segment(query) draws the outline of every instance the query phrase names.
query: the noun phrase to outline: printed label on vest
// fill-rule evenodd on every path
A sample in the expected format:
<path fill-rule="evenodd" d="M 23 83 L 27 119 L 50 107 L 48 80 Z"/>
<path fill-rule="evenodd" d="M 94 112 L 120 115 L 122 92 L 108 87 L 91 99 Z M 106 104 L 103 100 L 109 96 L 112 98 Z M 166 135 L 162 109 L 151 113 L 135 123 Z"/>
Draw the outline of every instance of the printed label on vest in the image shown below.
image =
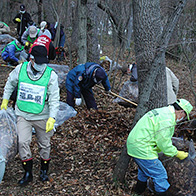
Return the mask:
<path fill-rule="evenodd" d="M 18 100 L 29 102 L 31 102 L 36 103 L 41 105 L 43 104 L 43 100 L 44 96 L 45 88 L 44 86 L 35 85 L 22 82 L 21 81 L 20 85 L 18 93 L 19 93 Z"/>

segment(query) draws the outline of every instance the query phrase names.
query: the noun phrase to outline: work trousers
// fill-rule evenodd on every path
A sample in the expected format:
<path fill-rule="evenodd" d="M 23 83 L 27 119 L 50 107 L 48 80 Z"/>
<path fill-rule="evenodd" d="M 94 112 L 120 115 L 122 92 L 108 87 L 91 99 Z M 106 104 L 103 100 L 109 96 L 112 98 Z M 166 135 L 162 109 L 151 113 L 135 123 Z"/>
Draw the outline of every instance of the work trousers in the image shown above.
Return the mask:
<path fill-rule="evenodd" d="M 170 185 L 167 180 L 168 179 L 166 170 L 163 165 L 161 161 L 159 159 L 147 160 L 135 158 L 133 157 L 134 160 L 138 166 L 138 180 L 143 181 L 141 182 L 146 182 L 149 176 L 150 177 L 153 179 L 154 187 L 156 192 L 163 192 L 167 191 L 167 190 L 170 186 Z"/>
<path fill-rule="evenodd" d="M 30 146 L 32 139 L 32 128 L 33 126 L 36 132 L 37 141 L 40 153 L 40 157 L 43 159 L 49 159 L 50 157 L 50 153 L 51 147 L 50 140 L 53 135 L 53 130 L 47 133 L 45 132 L 46 130 L 46 125 L 47 119 L 43 120 L 26 120 L 22 117 L 19 116 L 17 119 L 17 123 L 18 139 L 19 153 L 21 160 L 26 160 L 32 158 L 32 154 L 31 151 Z"/>

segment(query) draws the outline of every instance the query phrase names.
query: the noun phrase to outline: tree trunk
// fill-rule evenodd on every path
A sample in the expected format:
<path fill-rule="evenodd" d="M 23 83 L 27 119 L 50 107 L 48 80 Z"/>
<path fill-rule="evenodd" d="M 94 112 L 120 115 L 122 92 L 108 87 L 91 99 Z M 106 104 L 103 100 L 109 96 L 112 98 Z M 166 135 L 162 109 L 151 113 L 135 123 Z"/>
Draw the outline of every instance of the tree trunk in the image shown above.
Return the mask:
<path fill-rule="evenodd" d="M 87 61 L 87 20 L 86 11 L 87 1 L 83 0 L 78 0 L 78 13 L 79 17 L 78 32 L 78 62 L 79 64 L 84 63 Z"/>
<path fill-rule="evenodd" d="M 43 3 L 42 0 L 40 0 L 37 2 L 38 10 L 38 24 L 40 24 L 42 20 L 42 7 Z"/>
<path fill-rule="evenodd" d="M 94 62 L 99 63 L 99 57 L 98 40 L 98 22 L 97 17 L 98 19 L 97 10 L 97 0 L 88 0 L 87 6 L 88 10 L 87 30 L 87 61 L 90 62 Z"/>
<path fill-rule="evenodd" d="M 165 52 L 172 33 L 175 26 L 186 3 L 186 0 L 180 1 L 174 12 L 168 21 L 168 22 L 162 32 L 161 30 L 160 9 L 160 5 L 159 0 L 148 1 L 148 0 L 133 0 L 134 20 L 134 33 L 135 49 L 136 59 L 138 67 L 139 101 L 132 128 L 140 118 L 147 112 L 155 108 L 160 107 L 167 105 L 166 81 L 165 64 Z M 122 182 L 124 181 L 124 179 L 128 165 L 129 156 L 127 154 L 126 148 L 125 146 L 116 165 L 114 172 L 113 178 Z M 125 159 L 125 163 L 121 163 L 124 161 Z"/>

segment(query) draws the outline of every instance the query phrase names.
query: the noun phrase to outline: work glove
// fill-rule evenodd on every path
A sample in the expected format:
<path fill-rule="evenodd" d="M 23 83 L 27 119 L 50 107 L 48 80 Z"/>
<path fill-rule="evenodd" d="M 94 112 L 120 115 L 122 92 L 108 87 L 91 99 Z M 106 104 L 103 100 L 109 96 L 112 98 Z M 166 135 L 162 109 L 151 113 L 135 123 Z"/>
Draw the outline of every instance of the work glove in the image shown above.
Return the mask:
<path fill-rule="evenodd" d="M 80 98 L 76 98 L 75 103 L 77 106 L 81 105 L 82 101 L 82 99 Z"/>
<path fill-rule="evenodd" d="M 27 49 L 29 48 L 30 43 L 29 42 L 25 42 L 25 44 L 24 48 Z"/>
<path fill-rule="evenodd" d="M 178 151 L 176 157 L 180 159 L 181 160 L 185 159 L 186 158 L 187 158 L 189 153 L 187 152 L 182 151 Z"/>
<path fill-rule="evenodd" d="M 27 42 L 29 41 L 25 42 L 25 46 L 29 46 L 29 42 Z"/>
<path fill-rule="evenodd" d="M 8 100 L 7 99 L 3 99 L 1 106 L 1 110 L 5 109 L 6 110 L 7 110 Z"/>
<path fill-rule="evenodd" d="M 49 117 L 46 123 L 46 133 L 47 133 L 52 130 L 53 130 L 55 121 L 55 119 L 51 117 Z"/>
<path fill-rule="evenodd" d="M 17 22 L 21 22 L 21 19 L 20 18 L 16 18 L 15 21 Z"/>

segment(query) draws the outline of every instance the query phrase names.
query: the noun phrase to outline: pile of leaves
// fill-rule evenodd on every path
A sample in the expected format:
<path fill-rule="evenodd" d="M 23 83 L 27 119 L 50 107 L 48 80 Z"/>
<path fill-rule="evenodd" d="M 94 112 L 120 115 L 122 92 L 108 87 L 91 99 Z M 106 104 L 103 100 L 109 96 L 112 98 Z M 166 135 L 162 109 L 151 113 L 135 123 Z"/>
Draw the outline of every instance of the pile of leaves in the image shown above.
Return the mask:
<path fill-rule="evenodd" d="M 99 90 L 97 90 L 96 99 L 98 99 L 98 107 L 102 109 L 97 111 L 93 110 L 88 111 L 85 106 L 78 108 L 78 114 L 74 117 L 68 120 L 57 129 L 51 141 L 52 145 L 50 170 L 49 172 L 51 181 L 43 183 L 39 182 L 39 174 L 40 164 L 38 147 L 37 147 L 35 134 L 33 137 L 33 141 L 31 147 L 34 159 L 33 160 L 34 164 L 33 167 L 34 179 L 32 183 L 24 188 L 18 187 L 17 182 L 23 175 L 23 171 L 20 160 L 19 155 L 7 166 L 3 181 L 1 185 L 0 195 L 10 194 L 9 195 L 63 195 L 126 195 L 124 192 L 125 188 L 130 193 L 130 185 L 124 185 L 120 188 L 117 188 L 112 179 L 113 171 L 117 160 L 130 130 L 131 122 L 135 113 L 135 109 L 120 107 L 118 105 L 108 104 L 112 99 Z M 137 169 L 134 164 L 135 175 L 137 173 Z M 134 182 L 130 178 L 129 183 Z"/>

